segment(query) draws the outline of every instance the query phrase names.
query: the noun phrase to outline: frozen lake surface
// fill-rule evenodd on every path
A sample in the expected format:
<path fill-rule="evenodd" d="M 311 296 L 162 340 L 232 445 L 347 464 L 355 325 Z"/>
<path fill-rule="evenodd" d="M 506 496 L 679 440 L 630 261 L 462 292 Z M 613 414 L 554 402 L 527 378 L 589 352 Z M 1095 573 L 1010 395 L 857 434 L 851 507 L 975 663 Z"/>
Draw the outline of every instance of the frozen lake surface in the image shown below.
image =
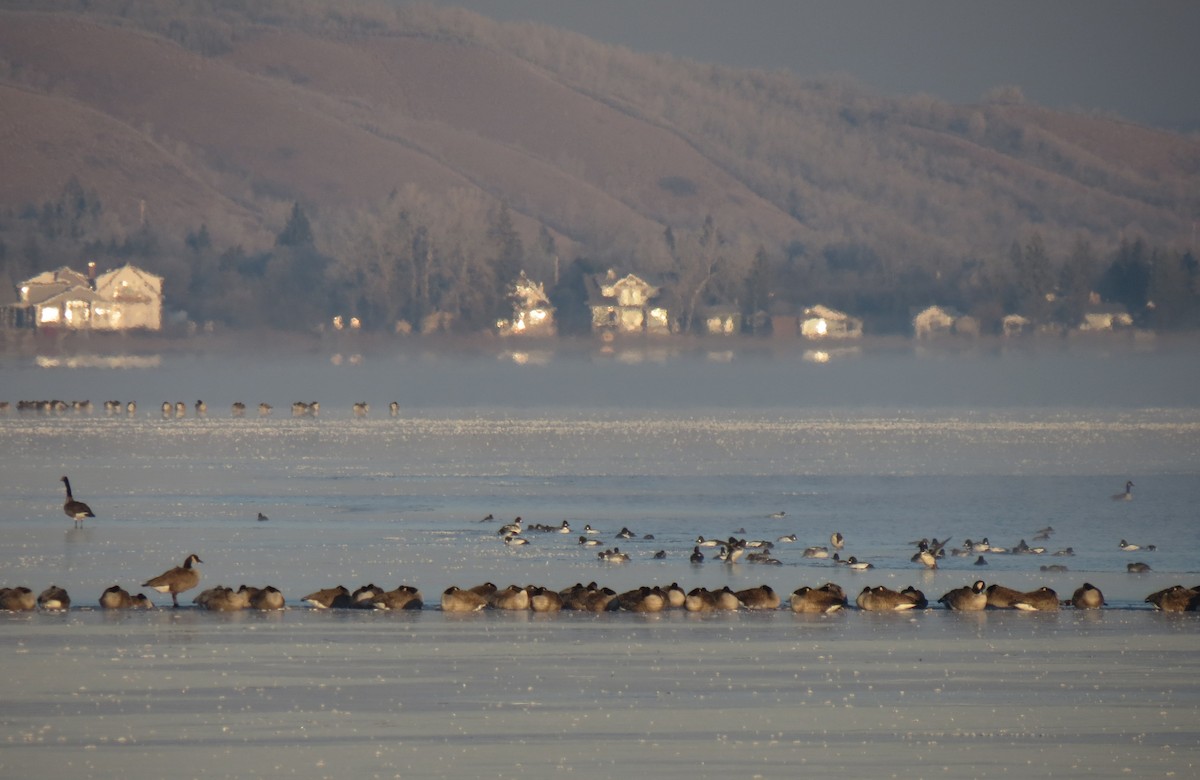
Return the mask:
<path fill-rule="evenodd" d="M 325 358 L 288 362 L 275 369 L 197 359 L 120 372 L 4 364 L 2 398 L 137 399 L 138 415 L 7 415 L 0 418 L 0 585 L 65 586 L 75 601 L 69 613 L 0 613 L 4 674 L 0 776 L 124 777 L 709 776 L 1001 777 L 1193 777 L 1200 762 L 1198 616 L 1153 613 L 1143 598 L 1166 585 L 1200 585 L 1200 408 L 1187 388 L 1199 361 L 1132 356 L 1143 392 L 1092 387 L 1119 357 L 960 362 L 887 357 L 839 366 L 763 360 L 740 366 L 702 360 L 634 366 L 624 363 L 401 360 L 332 367 Z M 1026 591 L 1046 584 L 1066 599 L 1085 580 L 1102 588 L 1110 607 L 1099 612 L 843 614 L 814 618 L 781 610 L 763 614 L 444 614 L 433 605 L 448 585 L 601 583 L 619 591 L 642 585 L 772 587 L 782 594 L 834 580 L 853 596 L 866 585 L 917 586 L 932 599 L 978 578 Z M 282 614 L 215 613 L 188 608 L 111 614 L 94 607 L 102 590 L 116 583 L 130 590 L 194 552 L 202 558 L 203 585 L 275 584 L 289 600 Z M 321 587 L 418 585 L 428 606 L 419 613 L 316 612 L 298 600 Z M 911 563 L 911 540 L 928 537 L 1011 546 L 1053 525 L 1046 555 L 949 556 L 936 572 Z M 688 562 L 695 538 L 733 535 L 753 539 L 798 538 L 774 547 L 779 566 Z M 632 557 L 628 564 L 605 564 L 573 534 L 529 533 L 530 545 L 506 547 L 495 529 L 518 515 L 528 523 L 591 525 Z M 876 566 L 858 573 L 801 554 L 843 532 L 845 551 Z M 61 474 L 98 515 L 79 530 L 62 514 Z M 291 418 L 288 405 L 299 398 L 322 400 L 319 418 Z M 158 404 L 185 399 L 186 418 L 162 418 Z M 1135 481 L 1134 501 L 1111 501 L 1127 479 Z M 233 399 L 252 407 L 243 420 L 228 416 Z M 366 419 L 349 413 L 357 400 L 371 401 Z M 209 402 L 207 418 L 192 415 L 196 396 Z M 276 406 L 267 419 L 253 415 L 259 400 Z M 1144 575 L 1125 572 L 1133 560 L 1151 564 Z M 1157 549 L 1123 552 L 1121 539 Z M 888 404 L 888 383 L 907 404 Z M 959 395 L 985 392 L 977 405 Z"/>

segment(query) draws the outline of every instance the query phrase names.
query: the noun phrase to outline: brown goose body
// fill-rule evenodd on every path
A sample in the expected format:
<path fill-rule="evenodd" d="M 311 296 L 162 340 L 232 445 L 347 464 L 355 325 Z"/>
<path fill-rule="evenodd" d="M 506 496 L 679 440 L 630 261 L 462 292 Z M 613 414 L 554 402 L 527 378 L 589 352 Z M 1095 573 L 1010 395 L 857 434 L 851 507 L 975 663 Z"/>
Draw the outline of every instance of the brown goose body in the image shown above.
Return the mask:
<path fill-rule="evenodd" d="M 188 590 L 195 588 L 200 582 L 200 571 L 194 568 L 194 564 L 204 562 L 195 554 L 190 554 L 182 565 L 169 570 L 160 575 L 142 583 L 143 587 L 149 587 L 161 593 L 170 593 L 173 602 L 173 606 L 178 607 L 177 595 Z"/>

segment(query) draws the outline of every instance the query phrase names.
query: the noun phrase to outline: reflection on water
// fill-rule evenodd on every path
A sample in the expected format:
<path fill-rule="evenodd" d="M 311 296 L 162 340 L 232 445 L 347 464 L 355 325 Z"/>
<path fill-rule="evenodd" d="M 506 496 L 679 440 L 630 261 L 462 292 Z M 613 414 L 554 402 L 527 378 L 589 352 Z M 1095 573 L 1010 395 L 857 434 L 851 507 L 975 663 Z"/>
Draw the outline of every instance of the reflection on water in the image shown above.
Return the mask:
<path fill-rule="evenodd" d="M 114 355 L 108 356 L 96 355 L 48 356 L 38 355 L 35 359 L 35 364 L 38 368 L 71 369 L 96 368 L 105 369 L 147 369 L 160 367 L 163 361 L 161 355 Z"/>

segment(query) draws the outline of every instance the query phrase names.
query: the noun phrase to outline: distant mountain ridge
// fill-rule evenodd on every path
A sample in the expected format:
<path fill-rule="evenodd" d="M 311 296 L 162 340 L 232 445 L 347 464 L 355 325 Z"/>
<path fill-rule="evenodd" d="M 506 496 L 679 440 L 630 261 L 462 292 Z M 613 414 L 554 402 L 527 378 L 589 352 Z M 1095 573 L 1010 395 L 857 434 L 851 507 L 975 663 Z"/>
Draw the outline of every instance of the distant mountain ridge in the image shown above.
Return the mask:
<path fill-rule="evenodd" d="M 501 24 L 459 10 L 328 2 L 202 3 L 76 2 L 0 2 L 0 208 L 16 211 L 56 196 L 71 177 L 100 195 L 120 230 L 133 230 L 144 217 L 179 235 L 204 224 L 218 243 L 268 246 L 296 200 L 318 214 L 369 207 L 405 186 L 436 194 L 459 190 L 509 206 L 527 238 L 543 226 L 576 252 L 641 258 L 651 268 L 662 265 L 664 229 L 699 229 L 710 216 L 725 235 L 770 248 L 865 251 L 900 270 L 917 264 L 934 275 L 944 266 L 999 253 L 1036 231 L 1055 252 L 1080 238 L 1105 251 L 1130 234 L 1148 235 L 1156 243 L 1186 245 L 1200 207 L 1200 140 L 1103 117 L 1059 112 L 1024 103 L 1012 89 L 979 106 L 953 106 L 925 96 L 893 100 L 851 83 L 720 67 L 634 53 L 540 26 Z"/>

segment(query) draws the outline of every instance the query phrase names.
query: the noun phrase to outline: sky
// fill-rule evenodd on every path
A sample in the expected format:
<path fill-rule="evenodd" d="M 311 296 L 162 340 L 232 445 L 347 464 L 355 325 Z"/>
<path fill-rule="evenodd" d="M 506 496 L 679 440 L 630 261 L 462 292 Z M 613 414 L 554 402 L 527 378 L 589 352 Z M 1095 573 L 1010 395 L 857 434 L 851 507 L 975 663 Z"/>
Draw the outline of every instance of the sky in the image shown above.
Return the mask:
<path fill-rule="evenodd" d="M 462 7 L 502 21 L 535 21 L 642 52 L 664 53 L 695 60 L 741 67 L 790 70 L 804 77 L 847 75 L 887 95 L 929 94 L 954 103 L 973 103 L 994 87 L 1018 85 L 1029 101 L 1054 108 L 1114 113 L 1133 122 L 1179 130 L 1200 131 L 1200 3 L 1195 0 L 1005 0 L 999 3 L 970 0 L 829 0 L 503 0 L 432 0 L 435 4 Z"/>

